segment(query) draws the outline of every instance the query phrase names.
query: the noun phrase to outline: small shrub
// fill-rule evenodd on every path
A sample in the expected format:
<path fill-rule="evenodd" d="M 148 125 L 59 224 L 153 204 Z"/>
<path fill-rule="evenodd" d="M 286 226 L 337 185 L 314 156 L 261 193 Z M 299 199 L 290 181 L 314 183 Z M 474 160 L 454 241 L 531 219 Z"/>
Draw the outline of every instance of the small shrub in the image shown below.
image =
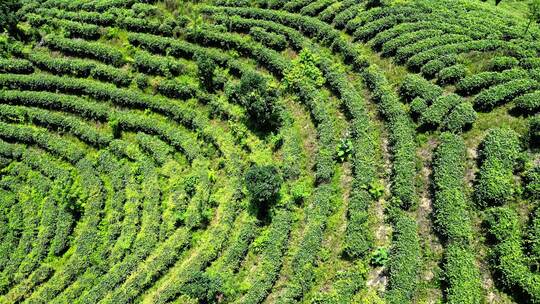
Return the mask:
<path fill-rule="evenodd" d="M 337 157 L 340 162 L 343 162 L 348 159 L 352 152 L 353 147 L 352 143 L 350 139 L 343 138 L 340 142 L 336 148 L 336 151 Z"/>
<path fill-rule="evenodd" d="M 379 247 L 374 251 L 372 256 L 371 259 L 371 264 L 376 267 L 385 266 L 388 260 L 389 254 L 389 252 L 387 248 L 383 247 Z"/>

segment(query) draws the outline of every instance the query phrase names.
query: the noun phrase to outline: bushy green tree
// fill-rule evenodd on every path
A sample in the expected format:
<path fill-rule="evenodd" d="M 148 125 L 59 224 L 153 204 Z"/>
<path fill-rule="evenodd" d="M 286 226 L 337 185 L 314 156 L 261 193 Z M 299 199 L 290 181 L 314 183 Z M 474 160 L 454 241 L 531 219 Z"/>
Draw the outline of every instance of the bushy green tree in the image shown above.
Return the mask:
<path fill-rule="evenodd" d="M 8 31 L 8 33 L 12 34 L 16 27 L 17 22 L 17 18 L 15 14 L 18 9 L 19 9 L 21 5 L 19 0 L 4 0 L 0 2 L 0 31 Z"/>
<path fill-rule="evenodd" d="M 242 76 L 239 84 L 228 88 L 226 92 L 230 100 L 239 104 L 245 107 L 250 122 L 258 129 L 262 131 L 271 131 L 276 129 L 280 124 L 279 108 L 276 103 L 278 98 L 277 89 L 270 86 L 267 79 L 257 73 L 249 72 Z"/>
<path fill-rule="evenodd" d="M 265 211 L 270 204 L 274 202 L 280 189 L 281 185 L 283 181 L 281 175 L 275 166 L 269 165 L 261 166 L 257 165 L 253 165 L 246 174 L 245 179 L 246 185 L 251 197 L 252 201 L 260 211 Z"/>

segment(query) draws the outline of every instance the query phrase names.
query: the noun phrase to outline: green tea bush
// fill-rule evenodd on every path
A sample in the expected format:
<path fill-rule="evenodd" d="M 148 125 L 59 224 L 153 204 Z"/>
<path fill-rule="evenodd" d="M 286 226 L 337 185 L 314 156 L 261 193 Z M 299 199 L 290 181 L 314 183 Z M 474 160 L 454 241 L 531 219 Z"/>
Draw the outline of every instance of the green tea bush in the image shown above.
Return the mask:
<path fill-rule="evenodd" d="M 464 186 L 465 169 L 466 159 L 466 149 L 465 144 L 459 136 L 446 133 L 441 134 L 441 142 L 435 151 L 434 160 L 434 171 L 433 175 L 435 195 L 434 205 L 435 213 L 435 222 L 441 234 L 446 238 L 448 242 L 453 242 L 463 245 L 468 245 L 472 238 L 472 229 L 470 216 L 468 215 L 469 205 L 466 197 L 462 190 Z"/>
<path fill-rule="evenodd" d="M 406 303 L 410 302 L 417 287 L 420 272 L 421 254 L 420 242 L 417 232 L 418 227 L 415 220 L 406 214 L 398 213 L 394 219 L 394 226 L 395 232 L 392 237 L 392 246 L 390 249 L 390 256 L 388 262 L 388 269 L 389 275 L 388 288 L 384 298 L 388 303 Z"/>
<path fill-rule="evenodd" d="M 530 169 L 524 173 L 523 178 L 525 187 L 525 195 L 533 199 L 540 199 L 540 166 L 537 165 Z"/>
<path fill-rule="evenodd" d="M 484 72 L 472 75 L 466 77 L 456 84 L 456 90 L 459 94 L 466 95 L 472 95 L 477 93 L 482 90 L 501 83 L 521 78 L 526 78 L 528 74 L 525 70 L 517 69 L 512 69 L 499 72 Z"/>
<path fill-rule="evenodd" d="M 398 63 L 403 63 L 414 58 L 417 54 L 421 54 L 427 51 L 436 50 L 438 46 L 451 45 L 459 43 L 463 43 L 471 41 L 471 39 L 469 36 L 458 34 L 444 34 L 419 41 L 411 44 L 403 48 L 401 48 L 396 52 L 395 59 Z"/>
<path fill-rule="evenodd" d="M 440 125 L 447 116 L 450 111 L 463 101 L 463 98 L 456 94 L 448 94 L 450 95 L 441 96 L 436 99 L 431 106 L 428 107 L 425 112 L 422 113 L 420 117 L 420 123 L 427 126 L 436 127 Z"/>
<path fill-rule="evenodd" d="M 535 115 L 529 119 L 529 121 L 528 128 L 529 126 L 528 135 L 529 143 L 531 147 L 536 148 L 540 146 L 540 115 Z"/>
<path fill-rule="evenodd" d="M 512 209 L 508 207 L 496 207 L 489 210 L 486 216 L 486 220 L 488 227 L 488 232 L 495 242 L 493 249 L 493 254 L 496 274 L 499 278 L 501 283 L 507 288 L 520 290 L 525 295 L 527 300 L 533 303 L 540 301 L 540 278 L 537 273 L 532 273 L 527 264 L 526 257 L 523 253 L 522 248 L 521 228 L 518 214 Z"/>
<path fill-rule="evenodd" d="M 415 188 L 411 180 L 414 180 L 415 170 L 415 151 L 413 136 L 414 132 L 412 124 L 403 106 L 399 101 L 397 96 L 380 70 L 375 66 L 370 66 L 365 72 L 363 76 L 367 86 L 372 92 L 374 100 L 378 103 L 380 113 L 387 122 L 390 132 L 390 139 L 391 151 L 393 159 L 392 186 L 392 191 L 395 197 L 395 202 L 402 207 L 406 209 L 415 204 L 416 198 Z"/>
<path fill-rule="evenodd" d="M 202 53 L 195 56 L 197 64 L 197 74 L 199 82 L 204 89 L 209 92 L 213 92 L 216 88 L 215 73 L 217 66 L 214 60 Z"/>
<path fill-rule="evenodd" d="M 427 101 L 431 103 L 440 96 L 443 92 L 442 88 L 432 83 L 420 76 L 415 74 L 407 74 L 403 80 L 399 89 L 401 97 L 407 102 L 413 101 L 412 100 L 417 97 L 420 97 Z"/>
<path fill-rule="evenodd" d="M 448 55 L 442 56 L 436 59 L 431 60 L 422 66 L 420 70 L 423 76 L 427 77 L 429 79 L 434 78 L 440 71 L 457 63 L 458 60 L 455 54 Z"/>
<path fill-rule="evenodd" d="M 364 256 L 373 246 L 373 236 L 370 232 L 367 209 L 371 201 L 369 193 L 366 190 L 356 186 L 352 192 L 349 204 L 348 215 L 348 222 L 347 229 L 345 232 L 345 240 L 346 244 L 344 251 L 349 257 L 358 258 Z"/>
<path fill-rule="evenodd" d="M 123 55 L 118 49 L 111 46 L 96 42 L 88 42 L 83 40 L 69 39 L 54 35 L 45 36 L 45 44 L 52 49 L 61 51 L 67 54 L 82 57 L 86 57 L 98 60 L 116 67 L 122 66 L 125 62 Z"/>
<path fill-rule="evenodd" d="M 71 59 L 50 57 L 47 53 L 36 52 L 29 55 L 29 60 L 37 67 L 43 70 L 49 71 L 55 74 L 66 75 L 80 77 L 92 77 L 97 80 L 100 80 L 104 82 L 111 82 L 118 86 L 124 87 L 129 86 L 132 81 L 132 77 L 127 71 L 107 65 L 84 59 L 70 58 Z"/>
<path fill-rule="evenodd" d="M 497 72 L 502 72 L 500 71 L 508 70 L 514 68 L 519 65 L 519 60 L 513 57 L 503 56 L 498 56 L 493 58 L 492 58 L 489 63 L 489 70 Z"/>
<path fill-rule="evenodd" d="M 170 98 L 183 99 L 187 99 L 195 97 L 197 92 L 197 88 L 185 83 L 181 83 L 175 80 L 164 80 L 159 82 L 156 88 L 157 92 L 165 96 Z"/>
<path fill-rule="evenodd" d="M 0 72 L 4 73 L 27 74 L 31 74 L 34 70 L 34 68 L 31 62 L 27 60 L 21 59 L 8 59 L 0 58 Z"/>
<path fill-rule="evenodd" d="M 183 66 L 172 58 L 153 55 L 145 51 L 137 51 L 134 56 L 134 67 L 140 72 L 155 75 L 159 75 L 167 77 L 177 76 L 185 70 Z"/>
<path fill-rule="evenodd" d="M 407 61 L 407 67 L 413 70 L 419 69 L 425 64 L 430 61 L 438 58 L 444 55 L 447 55 L 463 53 L 474 51 L 484 52 L 497 50 L 504 46 L 504 42 L 502 41 L 491 39 L 485 39 L 481 40 L 467 41 L 447 44 L 442 44 L 436 47 L 421 50 L 417 53 L 412 53 L 411 56 Z M 468 39 L 464 38 L 462 39 L 466 40 Z"/>
<path fill-rule="evenodd" d="M 102 31 L 97 25 L 62 19 L 52 18 L 48 17 L 44 17 L 37 15 L 33 14 L 29 14 L 27 17 L 27 21 L 33 26 L 38 28 L 44 25 L 52 26 L 62 31 L 66 37 L 71 38 L 81 38 L 87 40 L 97 40 L 101 35 Z"/>
<path fill-rule="evenodd" d="M 478 116 L 477 112 L 474 110 L 473 105 L 469 102 L 462 102 L 454 107 L 450 112 L 444 119 L 442 125 L 443 129 L 452 132 L 458 133 L 466 130 L 471 127 L 476 120 Z"/>
<path fill-rule="evenodd" d="M 515 184 L 513 176 L 513 170 L 520 152 L 520 144 L 518 136 L 515 132 L 509 129 L 491 129 L 482 143 L 480 154 L 482 163 L 478 177 L 478 182 L 475 188 L 475 192 L 478 203 L 482 206 L 500 205 L 510 200 L 515 195 Z"/>
<path fill-rule="evenodd" d="M 423 98 L 419 97 L 415 97 L 410 104 L 410 111 L 412 115 L 413 118 L 418 118 L 421 114 L 422 113 L 427 110 L 429 106 L 428 105 L 427 103 Z"/>
<path fill-rule="evenodd" d="M 266 30 L 260 27 L 252 27 L 249 33 L 252 38 L 268 47 L 277 51 L 281 51 L 286 48 L 288 44 L 286 38 L 282 35 L 266 31 Z"/>
<path fill-rule="evenodd" d="M 303 15 L 314 16 L 316 15 L 333 3 L 331 0 L 318 0 L 313 2 L 312 2 L 301 9 L 299 13 Z"/>
<path fill-rule="evenodd" d="M 443 32 L 439 30 L 428 29 L 424 30 L 421 30 L 400 35 L 390 40 L 383 44 L 382 51 L 382 56 L 390 56 L 394 55 L 397 50 L 404 47 L 408 45 L 427 38 L 432 38 L 430 37 L 441 35 Z"/>
<path fill-rule="evenodd" d="M 525 94 L 514 99 L 514 106 L 516 110 L 523 114 L 528 115 L 540 112 L 540 91 L 536 91 L 531 93 Z"/>
<path fill-rule="evenodd" d="M 538 82 L 528 79 L 517 79 L 490 88 L 482 92 L 475 97 L 474 104 L 479 108 L 483 110 L 491 110 L 496 106 L 508 102 L 521 95 L 529 92 L 534 90 L 539 87 Z"/>
<path fill-rule="evenodd" d="M 447 246 L 444 255 L 445 273 L 449 286 L 446 291 L 446 298 L 448 303 L 481 303 L 485 297 L 482 287 L 482 283 L 479 271 L 475 261 L 476 253 L 468 248 L 466 249 L 452 243 Z"/>
<path fill-rule="evenodd" d="M 461 64 L 457 64 L 441 69 L 437 74 L 437 82 L 442 85 L 454 84 L 466 76 L 467 72 L 467 70 L 465 66 Z"/>

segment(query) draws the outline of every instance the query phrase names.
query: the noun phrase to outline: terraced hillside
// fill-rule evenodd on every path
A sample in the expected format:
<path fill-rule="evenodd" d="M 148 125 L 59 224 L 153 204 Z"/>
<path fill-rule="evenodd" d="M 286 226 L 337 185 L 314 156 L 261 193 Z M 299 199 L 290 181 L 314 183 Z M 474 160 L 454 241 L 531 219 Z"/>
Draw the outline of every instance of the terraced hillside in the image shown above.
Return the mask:
<path fill-rule="evenodd" d="M 0 303 L 466 303 L 540 303 L 540 29 L 528 21 L 522 4 L 504 1 L 501 5 L 473 0 L 409 0 L 405 1 L 349 0 L 217 0 L 213 1 L 89 0 L 23 0 L 12 14 L 14 22 L 0 37 Z"/>

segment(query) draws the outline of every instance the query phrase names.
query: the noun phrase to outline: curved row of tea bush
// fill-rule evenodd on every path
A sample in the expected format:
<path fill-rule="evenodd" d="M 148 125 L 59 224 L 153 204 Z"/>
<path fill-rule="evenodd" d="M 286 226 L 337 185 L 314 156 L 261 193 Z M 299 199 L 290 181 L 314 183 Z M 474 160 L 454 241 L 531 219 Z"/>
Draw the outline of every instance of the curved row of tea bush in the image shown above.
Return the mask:
<path fill-rule="evenodd" d="M 435 222 L 441 234 L 445 239 L 444 268 L 446 272 L 445 275 L 448 285 L 446 292 L 446 298 L 449 303 L 478 303 L 483 301 L 483 294 L 480 273 L 475 263 L 474 253 L 471 243 L 473 236 L 473 229 L 470 214 L 470 203 L 463 191 L 466 166 L 466 147 L 463 139 L 456 135 L 444 133 L 439 137 L 441 141 L 435 151 L 433 170 Z"/>

